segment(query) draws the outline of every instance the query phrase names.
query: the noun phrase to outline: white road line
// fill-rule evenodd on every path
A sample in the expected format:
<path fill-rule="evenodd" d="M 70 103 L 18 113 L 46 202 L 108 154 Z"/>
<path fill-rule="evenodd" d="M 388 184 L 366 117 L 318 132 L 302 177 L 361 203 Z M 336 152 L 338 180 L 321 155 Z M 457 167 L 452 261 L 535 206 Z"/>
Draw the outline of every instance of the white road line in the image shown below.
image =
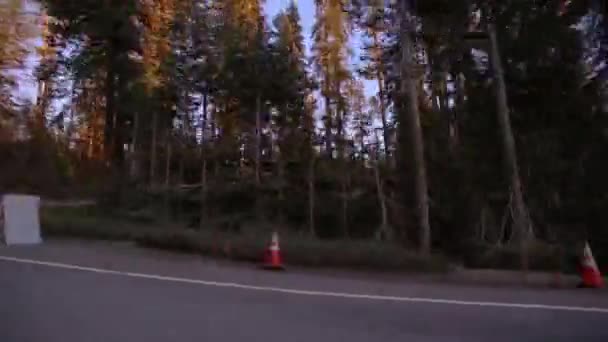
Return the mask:
<path fill-rule="evenodd" d="M 424 303 L 470 306 L 493 307 L 525 309 L 534 309 L 560 311 L 583 312 L 608 314 L 608 308 L 553 305 L 494 302 L 456 300 L 435 298 L 388 296 L 363 294 L 317 291 L 261 286 L 227 282 L 220 282 L 169 276 L 121 271 L 81 266 L 77 265 L 20 258 L 5 256 L 0 256 L 0 261 L 14 262 L 24 264 L 28 264 L 102 274 L 117 275 L 129 277 L 192 284 L 215 287 L 234 288 L 247 290 L 273 292 L 289 294 L 324 297 L 332 297 L 354 299 L 363 299 L 381 301 Z"/>

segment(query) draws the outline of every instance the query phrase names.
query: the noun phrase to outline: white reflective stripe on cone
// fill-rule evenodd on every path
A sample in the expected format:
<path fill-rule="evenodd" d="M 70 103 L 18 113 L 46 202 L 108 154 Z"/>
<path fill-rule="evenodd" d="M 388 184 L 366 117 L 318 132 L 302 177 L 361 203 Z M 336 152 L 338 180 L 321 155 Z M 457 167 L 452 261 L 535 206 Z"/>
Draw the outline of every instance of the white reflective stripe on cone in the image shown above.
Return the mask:
<path fill-rule="evenodd" d="M 279 244 L 279 240 L 278 233 L 274 232 L 272 235 L 272 240 L 271 240 L 273 245 L 277 245 Z"/>
<path fill-rule="evenodd" d="M 590 247 L 588 243 L 586 243 L 583 253 L 583 258 L 582 265 L 591 268 L 596 271 L 599 271 L 597 264 L 592 254 Z"/>

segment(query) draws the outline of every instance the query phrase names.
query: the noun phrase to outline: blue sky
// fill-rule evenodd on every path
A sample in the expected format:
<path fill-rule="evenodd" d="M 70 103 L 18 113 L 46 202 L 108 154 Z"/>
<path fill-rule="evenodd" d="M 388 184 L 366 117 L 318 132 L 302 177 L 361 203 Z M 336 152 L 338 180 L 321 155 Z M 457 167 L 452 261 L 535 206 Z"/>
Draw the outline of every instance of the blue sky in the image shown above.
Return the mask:
<path fill-rule="evenodd" d="M 298 1 L 296 0 L 299 10 L 302 21 L 302 25 L 304 29 L 306 38 L 308 44 L 310 41 L 310 36 L 312 28 L 314 21 L 314 0 L 302 0 Z M 274 16 L 281 10 L 287 7 L 292 0 L 266 0 L 265 8 L 268 22 L 271 22 Z"/>

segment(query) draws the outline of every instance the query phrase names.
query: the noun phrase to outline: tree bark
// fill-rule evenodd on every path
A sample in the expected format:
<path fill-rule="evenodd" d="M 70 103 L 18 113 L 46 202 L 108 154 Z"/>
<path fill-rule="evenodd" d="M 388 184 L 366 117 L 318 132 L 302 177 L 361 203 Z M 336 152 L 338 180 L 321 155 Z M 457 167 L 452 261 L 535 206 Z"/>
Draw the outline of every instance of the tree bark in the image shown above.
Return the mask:
<path fill-rule="evenodd" d="M 278 220 L 280 224 L 284 224 L 285 220 L 285 199 L 284 190 L 286 179 L 285 181 L 284 168 L 283 155 L 279 154 L 277 161 L 278 181 L 279 181 L 278 192 L 279 210 L 278 216 L 279 220 Z"/>
<path fill-rule="evenodd" d="M 312 236 L 315 237 L 317 236 L 315 225 L 315 161 L 314 152 L 311 148 L 311 155 L 309 167 L 308 178 L 309 216 L 309 229 Z"/>
<path fill-rule="evenodd" d="M 381 215 L 381 226 L 379 230 L 379 234 L 376 236 L 383 236 L 388 240 L 392 240 L 393 236 L 388 223 L 388 215 L 385 196 L 382 184 L 382 180 L 380 175 L 378 163 L 378 158 L 374 162 L 374 172 L 378 197 Z"/>
<path fill-rule="evenodd" d="M 256 98 L 256 129 L 255 152 L 255 178 L 256 186 L 260 187 L 261 181 L 261 169 L 260 171 L 261 165 L 261 109 L 262 105 L 261 104 L 261 96 L 259 93 Z"/>
<path fill-rule="evenodd" d="M 209 120 L 208 105 L 208 100 L 209 98 L 207 93 L 206 90 L 203 94 L 202 103 L 202 111 L 200 124 L 201 128 L 201 147 L 206 142 L 208 129 L 207 131 L 207 129 Z"/>
<path fill-rule="evenodd" d="M 201 120 L 201 146 L 200 151 L 202 163 L 201 172 L 201 181 L 200 204 L 200 216 L 199 227 L 202 231 L 204 222 L 207 216 L 206 208 L 207 190 L 207 156 L 205 150 L 205 132 L 207 124 L 207 117 L 208 97 L 206 93 L 204 93 L 202 107 L 203 105 L 203 112 Z"/>
<path fill-rule="evenodd" d="M 178 155 L 179 153 L 178 176 L 178 184 L 186 184 L 185 173 L 185 160 L 190 146 L 191 130 L 191 119 L 189 111 L 189 106 L 187 100 L 189 95 L 187 90 L 186 90 L 181 100 L 182 101 L 183 115 L 183 122 L 181 128 L 181 138 L 177 145 L 179 148 Z M 179 218 L 182 216 L 183 208 L 183 203 L 180 188 L 178 188 L 176 194 L 176 217 Z"/>
<path fill-rule="evenodd" d="M 41 79 L 38 79 L 38 85 L 36 109 L 36 123 L 41 134 L 43 132 L 46 126 L 46 113 L 50 96 L 47 71 Z M 49 45 L 49 36 L 50 34 L 49 29 L 48 16 L 45 9 L 43 10 L 40 16 L 42 29 L 42 41 L 43 45 L 40 50 L 42 55 L 41 61 L 40 62 L 42 66 L 49 62 L 47 58 L 46 58 L 49 53 L 50 46 Z"/>
<path fill-rule="evenodd" d="M 169 219 L 170 217 L 170 209 L 171 187 L 170 189 L 171 181 L 171 170 L 172 148 L 171 135 L 170 131 L 167 132 L 166 153 L 165 178 L 165 202 L 166 218 Z"/>
<path fill-rule="evenodd" d="M 346 152 L 345 146 L 346 144 L 344 130 L 344 121 L 345 113 L 343 101 L 339 100 L 337 111 L 337 135 L 336 139 L 337 147 L 337 157 L 339 161 L 341 170 L 342 170 L 340 177 L 342 200 L 342 216 L 341 223 L 343 232 L 345 237 L 349 239 L 348 220 L 349 193 L 347 193 L 349 186 L 348 186 L 350 174 L 348 169 Z M 338 82 L 338 89 L 340 89 L 340 82 Z"/>
<path fill-rule="evenodd" d="M 450 146 L 451 152 L 455 160 L 459 160 L 460 140 L 460 132 L 459 121 L 462 120 L 461 116 L 464 111 L 465 99 L 465 79 L 461 72 L 457 72 L 455 76 L 456 105 L 453 111 L 450 122 Z"/>
<path fill-rule="evenodd" d="M 279 147 L 277 156 L 276 160 L 277 166 L 277 172 L 279 185 L 278 188 L 278 200 L 280 204 L 279 212 L 278 214 L 279 218 L 278 220 L 281 225 L 285 223 L 285 189 L 286 185 L 285 168 L 286 161 L 285 159 L 287 155 L 286 147 L 287 147 L 283 139 L 285 133 L 282 124 L 279 124 L 277 138 L 277 143 Z M 283 114 L 286 118 L 288 114 L 288 107 L 286 103 L 283 107 L 284 114 Z"/>
<path fill-rule="evenodd" d="M 178 183 L 176 187 L 175 195 L 175 217 L 179 219 L 182 215 L 183 210 L 182 205 L 183 207 L 181 192 L 181 185 L 185 183 L 185 151 L 187 147 L 183 145 L 183 141 L 180 143 L 176 144 L 178 148 L 177 154 L 179 155 L 178 170 Z"/>
<path fill-rule="evenodd" d="M 345 130 L 344 124 L 345 112 L 345 105 L 340 98 L 336 114 L 337 118 L 337 135 L 336 139 L 337 149 L 337 157 L 342 160 L 346 159 L 345 147 L 346 143 L 345 134 L 344 130 Z M 338 89 L 341 89 L 340 82 L 338 84 Z"/>
<path fill-rule="evenodd" d="M 139 162 L 137 146 L 138 141 L 139 121 L 139 114 L 136 110 L 133 115 L 134 115 L 132 131 L 132 139 L 130 153 L 130 178 L 136 181 L 139 176 Z"/>
<path fill-rule="evenodd" d="M 155 111 L 153 111 L 152 116 L 152 133 L 150 150 L 150 168 L 149 172 L 150 182 L 150 186 L 154 186 L 156 182 L 157 152 L 158 127 L 158 113 Z"/>
<path fill-rule="evenodd" d="M 115 108 L 115 79 L 114 60 L 111 46 L 109 48 L 107 59 L 107 65 L 105 85 L 105 114 L 104 137 L 104 151 L 106 162 L 111 163 L 113 155 L 114 131 L 116 117 Z"/>
<path fill-rule="evenodd" d="M 344 172 L 341 178 L 342 207 L 341 220 L 342 230 L 345 238 L 349 239 L 350 235 L 348 227 L 348 220 L 349 200 L 350 194 L 348 193 L 349 187 L 349 174 L 345 167 Z"/>
<path fill-rule="evenodd" d="M 48 110 L 48 106 L 50 95 L 48 84 L 47 80 L 39 80 L 38 83 L 37 99 L 36 110 L 36 128 L 40 130 L 41 134 L 45 130 L 46 126 L 46 111 Z"/>
<path fill-rule="evenodd" d="M 214 103 L 212 115 L 210 119 L 211 133 L 211 138 L 213 142 L 213 147 L 218 146 L 222 143 L 220 142 L 221 136 L 218 127 L 217 121 L 218 115 L 218 105 Z M 214 178 L 218 176 L 220 172 L 220 163 L 218 159 L 218 153 L 214 152 L 211 159 L 213 160 L 213 172 Z"/>
<path fill-rule="evenodd" d="M 125 91 L 126 85 L 126 79 L 118 74 L 115 76 L 116 82 L 116 91 L 113 102 L 114 121 L 113 134 L 113 156 L 112 160 L 116 169 L 118 172 L 118 180 L 121 185 L 124 178 L 125 168 L 124 170 L 125 154 L 124 147 L 126 132 L 126 122 L 124 113 L 121 107 L 116 107 L 116 99 L 120 100 Z"/>
<path fill-rule="evenodd" d="M 376 184 L 377 193 L 379 206 L 380 206 L 381 221 L 381 225 L 376 233 L 376 237 L 380 240 L 382 236 L 388 240 L 393 240 L 393 234 L 392 230 L 389 225 L 388 220 L 388 213 L 385 193 L 379 168 L 378 147 L 372 153 L 374 176 Z M 376 133 L 376 146 L 379 146 L 379 140 Z"/>
<path fill-rule="evenodd" d="M 494 25 L 490 23 L 488 26 L 488 32 L 490 40 L 491 48 L 490 58 L 496 83 L 497 109 L 498 119 L 501 132 L 503 148 L 506 162 L 505 166 L 505 170 L 510 182 L 511 191 L 513 196 L 514 216 L 514 224 L 512 236 L 513 241 L 518 241 L 520 245 L 522 257 L 522 268 L 527 269 L 526 245 L 530 235 L 526 220 L 526 207 L 523 199 L 522 184 L 519 172 L 515 141 L 510 120 L 509 108 L 503 69 Z"/>
<path fill-rule="evenodd" d="M 332 134 L 332 128 L 333 120 L 332 116 L 331 103 L 330 99 L 328 95 L 324 96 L 325 102 L 326 121 L 325 124 L 325 146 L 326 152 L 328 159 L 333 159 L 333 150 L 332 145 L 333 141 Z"/>
<path fill-rule="evenodd" d="M 431 229 L 429 219 L 428 188 L 426 176 L 423 135 L 418 104 L 418 92 L 413 68 L 414 60 L 413 56 L 414 52 L 412 41 L 410 35 L 410 31 L 413 26 L 413 20 L 410 10 L 408 1 L 401 1 L 401 60 L 400 64 L 401 74 L 401 93 L 406 103 L 400 106 L 400 115 L 402 122 L 407 124 L 412 152 L 413 162 L 415 197 L 416 206 L 415 211 L 419 235 L 419 245 L 420 253 L 424 255 L 430 254 L 431 244 Z"/>
<path fill-rule="evenodd" d="M 200 229 L 203 229 L 204 222 L 207 217 L 207 193 L 208 189 L 207 180 L 207 159 L 203 151 L 203 156 L 201 174 L 201 188 L 200 199 L 201 203 L 200 208 L 200 218 L 199 225 Z"/>
<path fill-rule="evenodd" d="M 381 60 L 381 56 L 377 56 L 378 58 L 378 65 L 376 69 L 376 77 L 378 85 L 379 93 L 379 100 L 381 119 L 382 128 L 383 134 L 383 142 L 386 156 L 387 160 L 393 159 L 390 156 L 390 141 L 388 127 L 386 108 L 385 95 L 384 83 L 383 72 L 384 68 Z M 382 49 L 379 45 L 377 33 L 374 36 L 374 44 L 378 49 Z"/>
<path fill-rule="evenodd" d="M 256 129 L 255 152 L 255 194 L 256 192 L 255 201 L 255 214 L 258 221 L 262 219 L 263 212 L 261 196 L 262 195 L 261 182 L 261 125 L 262 127 L 261 118 L 261 96 L 258 92 L 256 99 Z"/>

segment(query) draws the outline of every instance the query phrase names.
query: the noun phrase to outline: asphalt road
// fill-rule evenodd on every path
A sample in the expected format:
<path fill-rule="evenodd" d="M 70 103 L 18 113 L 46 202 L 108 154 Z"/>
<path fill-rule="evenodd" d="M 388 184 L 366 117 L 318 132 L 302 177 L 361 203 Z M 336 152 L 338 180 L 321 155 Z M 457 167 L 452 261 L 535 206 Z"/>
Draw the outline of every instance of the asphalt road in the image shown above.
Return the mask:
<path fill-rule="evenodd" d="M 588 312 L 585 307 L 608 308 L 608 297 L 605 292 L 459 286 L 395 278 L 381 281 L 355 277 L 344 274 L 332 276 L 310 272 L 266 273 L 249 267 L 210 263 L 197 258 L 142 251 L 130 247 L 80 244 L 50 244 L 38 247 L 0 248 L 0 285 L 0 342 L 126 341 L 130 342 L 185 341 L 410 341 L 608 341 L 608 311 Z M 58 262 L 63 264 L 32 264 L 32 260 Z M 370 295 L 364 298 L 348 297 L 352 293 Z M 70 269 L 70 265 L 81 265 L 92 269 Z M 291 294 L 280 289 L 299 289 Z M 440 299 L 436 303 L 419 299 Z M 525 306 L 532 304 L 544 305 L 539 308 Z"/>

